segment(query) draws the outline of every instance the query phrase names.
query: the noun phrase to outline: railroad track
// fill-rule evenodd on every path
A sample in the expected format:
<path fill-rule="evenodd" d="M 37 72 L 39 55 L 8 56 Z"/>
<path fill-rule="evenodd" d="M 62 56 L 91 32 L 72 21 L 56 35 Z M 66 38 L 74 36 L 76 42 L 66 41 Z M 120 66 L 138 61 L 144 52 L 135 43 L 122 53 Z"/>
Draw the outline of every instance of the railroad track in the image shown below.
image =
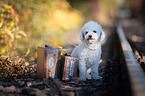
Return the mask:
<path fill-rule="evenodd" d="M 126 67 L 127 69 L 130 82 L 131 90 L 133 96 L 145 96 L 145 76 L 143 71 L 141 67 L 141 65 L 140 67 L 134 55 L 131 47 L 124 34 L 123 29 L 120 22 L 119 24 L 118 22 L 117 27 L 117 31 L 120 41 L 122 49 L 122 50 L 126 64 Z"/>

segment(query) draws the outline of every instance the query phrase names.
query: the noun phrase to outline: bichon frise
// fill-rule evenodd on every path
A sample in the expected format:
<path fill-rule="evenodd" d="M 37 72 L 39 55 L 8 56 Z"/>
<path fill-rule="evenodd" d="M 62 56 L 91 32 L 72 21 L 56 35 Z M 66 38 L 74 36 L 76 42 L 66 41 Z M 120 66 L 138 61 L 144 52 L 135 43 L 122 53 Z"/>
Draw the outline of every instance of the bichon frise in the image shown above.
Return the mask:
<path fill-rule="evenodd" d="M 81 81 L 86 81 L 86 77 L 88 79 L 98 79 L 103 78 L 99 76 L 98 71 L 99 61 L 101 57 L 101 46 L 100 42 L 104 40 L 105 36 L 105 34 L 102 29 L 100 25 L 97 22 L 91 21 L 87 23 L 82 27 L 82 29 L 80 35 L 80 40 L 83 42 L 81 43 L 77 46 L 76 46 L 71 54 L 73 57 L 77 57 L 79 60 L 79 73 L 80 77 L 79 75 Z M 91 76 L 90 74 L 91 72 Z"/>

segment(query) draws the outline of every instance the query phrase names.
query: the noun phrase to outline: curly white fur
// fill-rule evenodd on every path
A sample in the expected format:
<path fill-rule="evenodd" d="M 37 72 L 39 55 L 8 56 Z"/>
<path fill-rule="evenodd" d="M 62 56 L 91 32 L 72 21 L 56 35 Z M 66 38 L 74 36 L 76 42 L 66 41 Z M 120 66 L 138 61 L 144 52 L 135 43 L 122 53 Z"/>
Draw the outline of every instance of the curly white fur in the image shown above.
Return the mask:
<path fill-rule="evenodd" d="M 82 27 L 82 29 L 80 35 L 80 40 L 83 42 L 81 43 L 77 46 L 76 46 L 71 54 L 73 57 L 77 57 L 79 59 L 79 63 L 80 79 L 82 81 L 86 81 L 86 78 L 91 79 L 99 79 L 101 78 L 98 73 L 99 59 L 100 61 L 101 55 L 101 46 L 100 42 L 104 40 L 105 36 L 105 34 L 102 29 L 100 25 L 97 22 L 91 21 L 87 23 Z M 90 74 L 91 72 L 91 76 Z"/>

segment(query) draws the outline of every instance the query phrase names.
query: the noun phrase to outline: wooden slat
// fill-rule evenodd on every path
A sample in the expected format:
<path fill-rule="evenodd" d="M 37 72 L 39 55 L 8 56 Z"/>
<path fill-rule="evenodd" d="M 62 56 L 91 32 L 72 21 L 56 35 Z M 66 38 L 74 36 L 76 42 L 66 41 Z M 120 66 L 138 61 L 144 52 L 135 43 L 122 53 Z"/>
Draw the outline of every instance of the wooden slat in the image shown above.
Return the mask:
<path fill-rule="evenodd" d="M 40 45 L 37 49 L 37 77 L 41 79 L 43 79 L 45 77 L 44 74 L 45 76 L 44 71 L 44 62 L 45 56 L 44 58 L 45 54 L 45 48 L 44 47 L 40 47 Z"/>

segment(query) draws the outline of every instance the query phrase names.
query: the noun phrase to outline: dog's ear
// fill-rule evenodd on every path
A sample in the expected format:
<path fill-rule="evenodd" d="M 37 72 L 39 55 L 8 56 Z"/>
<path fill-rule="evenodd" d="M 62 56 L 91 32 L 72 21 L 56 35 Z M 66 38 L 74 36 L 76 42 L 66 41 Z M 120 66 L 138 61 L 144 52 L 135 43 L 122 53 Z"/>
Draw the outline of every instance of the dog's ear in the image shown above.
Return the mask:
<path fill-rule="evenodd" d="M 83 42 L 85 38 L 84 37 L 83 28 L 80 33 L 80 40 Z"/>
<path fill-rule="evenodd" d="M 102 42 L 105 38 L 105 34 L 103 30 L 101 30 L 100 37 L 99 36 L 99 41 Z"/>

